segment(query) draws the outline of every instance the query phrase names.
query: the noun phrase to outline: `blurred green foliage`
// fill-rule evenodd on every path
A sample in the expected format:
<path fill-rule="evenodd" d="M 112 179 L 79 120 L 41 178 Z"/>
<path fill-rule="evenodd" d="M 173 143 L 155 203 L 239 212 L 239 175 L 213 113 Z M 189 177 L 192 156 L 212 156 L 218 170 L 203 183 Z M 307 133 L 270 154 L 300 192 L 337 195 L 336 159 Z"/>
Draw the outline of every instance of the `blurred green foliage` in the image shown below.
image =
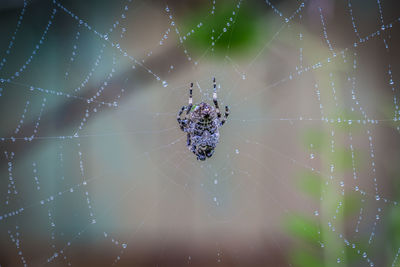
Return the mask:
<path fill-rule="evenodd" d="M 388 224 L 386 228 L 385 237 L 386 246 L 392 248 L 392 249 L 388 251 L 388 258 L 393 259 L 400 248 L 400 206 L 392 206 L 388 209 L 386 217 L 388 221 Z M 393 182 L 394 180 L 392 187 L 394 192 L 395 192 L 393 200 L 400 204 L 400 174 L 395 172 Z M 398 261 L 396 266 L 400 266 L 400 261 Z"/>
<path fill-rule="evenodd" d="M 314 245 L 318 245 L 320 240 L 318 233 L 319 229 L 318 224 L 313 220 L 303 215 L 298 214 L 296 215 L 291 215 L 287 217 L 284 221 L 284 227 L 286 231 L 302 240 Z"/>
<path fill-rule="evenodd" d="M 362 205 L 361 204 L 361 200 L 360 195 L 353 192 L 346 192 L 345 196 L 344 197 L 344 206 L 343 213 L 345 218 L 358 212 L 359 212 Z"/>
<path fill-rule="evenodd" d="M 303 170 L 305 171 L 299 171 L 298 175 L 297 184 L 298 188 L 303 192 L 319 201 L 321 194 L 321 185 L 322 181 L 321 177 L 314 172 L 312 172 L 308 170 Z"/>
<path fill-rule="evenodd" d="M 312 147 L 312 149 L 320 153 L 321 158 L 327 153 L 323 153 L 323 148 L 326 144 L 330 142 L 329 139 L 330 138 L 328 133 L 316 128 L 308 128 L 301 136 L 302 143 L 306 149 Z M 342 171 L 351 170 L 353 162 L 351 150 L 348 148 L 337 146 L 336 144 L 334 152 L 329 154 L 330 161 L 334 163 L 336 171 Z M 354 153 L 354 165 L 360 167 L 362 163 L 362 156 L 359 152 L 355 150 Z"/>
<path fill-rule="evenodd" d="M 195 30 L 188 38 L 185 44 L 192 51 L 203 53 L 207 50 L 211 50 L 213 41 L 215 43 L 214 48 L 214 55 L 225 56 L 227 51 L 235 53 L 241 53 L 249 49 L 258 37 L 258 13 L 254 6 L 244 1 L 239 10 L 230 2 L 223 1 L 216 3 L 216 9 L 213 15 L 209 7 L 202 8 L 195 12 L 190 13 L 184 20 L 182 24 L 183 35 L 192 30 Z M 199 29 L 197 26 L 201 21 L 203 24 Z M 227 27 L 227 22 L 231 26 Z M 210 39 L 214 36 L 214 40 Z M 223 31 L 225 27 L 226 32 Z"/>
<path fill-rule="evenodd" d="M 318 248 L 320 246 L 320 242 L 319 227 L 316 221 L 303 215 L 298 214 L 294 214 L 285 218 L 284 221 L 283 227 L 285 231 L 295 237 L 299 242 L 304 244 L 296 246 L 294 250 L 291 251 L 290 256 L 291 261 L 295 266 L 304 267 L 316 267 L 323 266 L 323 260 L 320 252 Z"/>
<path fill-rule="evenodd" d="M 290 257 L 295 264 L 296 262 L 296 266 L 303 267 L 319 267 L 323 266 L 323 259 L 311 252 L 311 251 L 303 249 L 298 249 L 300 250 L 293 251 Z"/>
<path fill-rule="evenodd" d="M 352 159 L 351 150 L 347 148 L 341 147 L 337 147 L 333 153 L 332 152 L 331 160 L 334 162 L 335 166 L 335 170 L 338 172 L 343 172 L 351 169 L 352 167 Z M 356 159 L 357 158 L 353 159 L 356 160 Z"/>
<path fill-rule="evenodd" d="M 301 142 L 304 146 L 306 148 L 310 148 L 311 144 L 313 149 L 317 151 L 321 151 L 322 146 L 326 143 L 326 133 L 320 129 L 314 128 L 309 128 L 301 134 L 300 139 L 301 137 Z"/>
<path fill-rule="evenodd" d="M 353 192 L 348 192 L 344 195 L 340 195 L 339 185 L 336 187 L 329 183 L 330 187 L 325 185 L 327 177 L 309 169 L 301 169 L 296 174 L 296 186 L 304 195 L 310 197 L 312 201 L 319 203 L 320 208 L 320 213 L 323 213 L 323 217 L 300 214 L 295 214 L 284 219 L 284 230 L 296 239 L 302 245 L 295 245 L 290 255 L 291 261 L 294 266 L 329 266 L 337 264 L 336 259 L 326 258 L 325 254 L 332 250 L 331 255 L 337 255 L 341 262 L 350 266 L 352 262 L 359 260 L 360 256 L 356 250 L 348 246 L 343 246 L 343 241 L 339 240 L 335 234 L 325 226 L 321 225 L 324 219 L 335 217 L 336 225 L 338 228 L 346 222 L 347 218 L 352 218 L 360 210 L 361 204 L 361 199 L 360 195 Z M 332 137 L 329 129 L 325 128 L 309 128 L 301 134 L 299 138 L 305 149 L 311 149 L 317 156 L 324 166 L 333 164 L 335 176 L 343 178 L 347 173 L 352 170 L 353 162 L 351 151 L 346 145 L 336 142 L 332 152 L 331 141 Z M 354 126 L 334 122 L 334 129 L 341 129 L 338 133 L 342 132 L 347 136 L 349 127 L 353 132 Z M 354 151 L 354 164 L 360 169 L 362 165 L 362 159 L 358 151 Z M 366 241 L 361 244 L 357 244 L 357 248 L 363 251 L 369 251 L 368 246 L 368 236 L 360 237 Z M 342 118 L 355 120 L 351 115 L 342 113 Z M 342 208 L 338 208 L 338 202 L 343 203 Z M 326 247 L 322 248 L 321 243 L 327 244 L 329 248 Z M 400 225 L 400 214 L 398 220 L 398 225 Z M 323 169 L 320 173 L 325 173 Z"/>

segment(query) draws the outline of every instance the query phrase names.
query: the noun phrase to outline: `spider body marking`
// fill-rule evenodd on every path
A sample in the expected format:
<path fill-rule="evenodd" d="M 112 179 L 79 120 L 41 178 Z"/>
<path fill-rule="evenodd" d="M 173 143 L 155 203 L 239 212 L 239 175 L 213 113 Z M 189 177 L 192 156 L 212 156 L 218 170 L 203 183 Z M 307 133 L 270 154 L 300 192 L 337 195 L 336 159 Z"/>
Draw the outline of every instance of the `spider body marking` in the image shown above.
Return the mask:
<path fill-rule="evenodd" d="M 193 84 L 192 82 L 189 91 L 189 100 L 188 106 L 183 106 L 176 117 L 181 130 L 187 133 L 187 147 L 196 155 L 198 160 L 204 160 L 212 156 L 219 140 L 219 129 L 226 121 L 229 114 L 229 109 L 227 105 L 225 108 L 225 113 L 223 118 L 219 109 L 219 108 L 216 90 L 216 85 L 215 78 L 213 78 L 214 89 L 213 96 L 213 101 L 215 108 L 207 103 L 203 102 L 193 105 L 192 92 L 193 88 Z M 185 118 L 182 118 L 182 114 L 186 110 Z"/>

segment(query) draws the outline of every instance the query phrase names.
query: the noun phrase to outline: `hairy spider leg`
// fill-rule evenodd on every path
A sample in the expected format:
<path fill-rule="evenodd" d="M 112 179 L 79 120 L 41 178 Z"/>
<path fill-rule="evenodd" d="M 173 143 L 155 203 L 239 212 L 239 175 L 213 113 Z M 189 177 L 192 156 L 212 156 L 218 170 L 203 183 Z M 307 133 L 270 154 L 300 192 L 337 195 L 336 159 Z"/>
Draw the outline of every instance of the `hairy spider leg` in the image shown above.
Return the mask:
<path fill-rule="evenodd" d="M 230 113 L 229 111 L 229 107 L 227 106 L 225 106 L 225 113 L 224 117 L 221 122 L 221 125 L 223 125 L 226 121 Z"/>
<path fill-rule="evenodd" d="M 188 106 L 186 108 L 185 122 L 188 122 L 189 120 L 189 114 L 192 108 L 193 104 L 192 93 L 193 87 L 193 83 L 190 84 L 189 95 Z"/>
<path fill-rule="evenodd" d="M 193 105 L 192 90 L 193 92 L 193 83 L 190 84 L 189 95 L 188 106 L 187 113 L 185 114 L 189 114 L 189 112 L 190 112 Z"/>
<path fill-rule="evenodd" d="M 221 114 L 219 108 L 217 97 L 216 86 L 216 81 L 214 76 L 213 81 L 213 85 L 214 89 L 213 94 L 213 101 L 216 108 L 216 112 L 219 119 L 221 116 Z"/>
<path fill-rule="evenodd" d="M 189 114 L 193 104 L 192 96 L 193 84 L 192 82 L 190 87 L 189 94 L 189 104 L 187 107 L 185 106 L 182 107 L 177 116 L 177 120 L 180 126 L 181 130 L 185 131 L 184 130 L 184 129 L 187 123 L 188 119 L 188 114 Z M 181 116 L 183 112 L 186 108 L 187 111 L 186 112 L 185 119 L 183 120 L 182 121 Z"/>
<path fill-rule="evenodd" d="M 185 126 L 186 126 L 186 120 L 182 120 L 181 117 L 182 114 L 186 107 L 184 106 L 182 106 L 181 110 L 178 112 L 177 117 L 178 124 L 179 124 L 182 131 L 183 131 Z"/>

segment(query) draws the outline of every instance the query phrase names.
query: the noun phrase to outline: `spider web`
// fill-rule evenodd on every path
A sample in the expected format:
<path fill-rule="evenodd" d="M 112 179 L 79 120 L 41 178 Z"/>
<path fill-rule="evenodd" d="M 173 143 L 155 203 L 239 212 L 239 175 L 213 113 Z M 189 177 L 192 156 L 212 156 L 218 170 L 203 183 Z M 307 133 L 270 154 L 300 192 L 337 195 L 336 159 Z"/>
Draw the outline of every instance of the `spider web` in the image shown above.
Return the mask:
<path fill-rule="evenodd" d="M 341 264 L 351 266 L 399 266 L 400 243 L 396 222 L 398 211 L 398 178 L 400 116 L 397 84 L 399 77 L 398 53 L 400 17 L 395 1 L 245 1 L 211 1 L 191 6 L 174 2 L 142 1 L 115 1 L 99 4 L 93 1 L 24 1 L 17 11 L 4 11 L 0 41 L 1 176 L 0 207 L 1 265 L 133 265 L 257 265 L 294 266 L 301 261 L 291 256 L 293 250 L 310 251 L 327 266 Z M 217 78 L 217 89 L 220 106 L 229 105 L 231 112 L 226 124 L 220 129 L 220 141 L 212 158 L 200 163 L 186 147 L 186 137 L 177 125 L 176 114 L 188 100 L 188 85 L 194 81 L 194 103 L 212 100 L 212 79 Z M 256 36 L 240 55 L 234 46 L 243 8 L 251 8 L 258 23 Z M 207 45 L 200 45 L 197 38 L 205 28 L 209 29 Z M 219 24 L 211 24 L 227 5 L 228 10 Z M 204 10 L 200 19 L 190 18 L 197 10 Z"/>

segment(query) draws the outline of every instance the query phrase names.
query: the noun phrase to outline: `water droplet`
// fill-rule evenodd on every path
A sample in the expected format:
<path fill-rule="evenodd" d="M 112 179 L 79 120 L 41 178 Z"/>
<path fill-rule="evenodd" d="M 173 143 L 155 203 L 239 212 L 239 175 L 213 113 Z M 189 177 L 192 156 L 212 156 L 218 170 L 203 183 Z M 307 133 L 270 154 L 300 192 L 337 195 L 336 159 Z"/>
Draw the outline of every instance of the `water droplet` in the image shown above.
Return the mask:
<path fill-rule="evenodd" d="M 163 87 L 167 87 L 168 85 L 169 84 L 165 81 L 162 82 Z"/>
<path fill-rule="evenodd" d="M 127 244 L 123 243 L 122 246 L 124 249 L 127 248 Z"/>
<path fill-rule="evenodd" d="M 237 154 L 239 154 L 239 149 L 236 149 L 235 152 Z"/>

